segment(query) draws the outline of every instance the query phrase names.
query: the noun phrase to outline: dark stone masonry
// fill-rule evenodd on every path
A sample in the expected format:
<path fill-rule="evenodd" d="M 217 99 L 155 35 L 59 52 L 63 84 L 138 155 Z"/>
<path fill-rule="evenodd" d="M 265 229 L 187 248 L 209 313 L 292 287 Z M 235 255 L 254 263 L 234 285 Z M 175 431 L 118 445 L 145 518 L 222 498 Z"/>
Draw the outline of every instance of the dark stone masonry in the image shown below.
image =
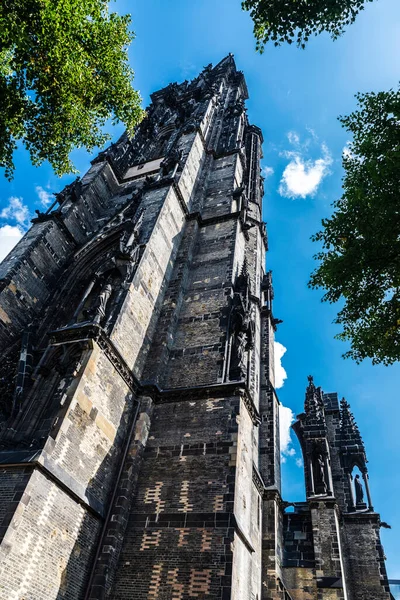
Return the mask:
<path fill-rule="evenodd" d="M 245 104 L 248 95 L 245 80 L 230 54 L 215 67 L 208 65 L 194 81 L 170 85 L 154 94 L 147 115 L 131 141 L 125 134 L 94 160 L 87 174 L 58 193 L 53 209 L 37 215 L 30 230 L 0 266 L 0 600 L 391 600 L 379 534 L 380 520 L 371 503 L 364 445 L 347 402 L 316 388 L 310 376 L 304 411 L 293 426 L 305 454 L 306 502 L 293 504 L 282 501 L 280 487 L 279 400 L 274 387 L 274 333 L 280 321 L 274 316 L 271 272 L 264 270 L 268 236 L 262 217 L 263 179 L 260 175 L 262 132 L 248 121 Z"/>

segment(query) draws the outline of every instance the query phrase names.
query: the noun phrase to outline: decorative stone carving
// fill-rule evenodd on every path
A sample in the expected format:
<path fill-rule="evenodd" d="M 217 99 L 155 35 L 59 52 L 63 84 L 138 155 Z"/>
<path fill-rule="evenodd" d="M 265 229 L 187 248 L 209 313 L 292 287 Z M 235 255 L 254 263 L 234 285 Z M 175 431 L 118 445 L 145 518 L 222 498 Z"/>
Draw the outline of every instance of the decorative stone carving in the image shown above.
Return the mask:
<path fill-rule="evenodd" d="M 354 483 L 356 500 L 356 506 L 364 505 L 364 493 L 362 485 L 360 480 L 360 476 L 357 474 L 355 477 Z"/>
<path fill-rule="evenodd" d="M 229 116 L 233 117 L 240 116 L 245 110 L 244 100 L 242 98 L 238 98 L 234 104 L 228 106 L 226 110 L 226 115 Z"/>
<path fill-rule="evenodd" d="M 92 310 L 93 318 L 93 323 L 100 324 L 106 316 L 106 308 L 109 300 L 113 291 L 113 287 L 110 280 L 107 280 L 102 287 L 99 295 L 94 305 Z"/>
<path fill-rule="evenodd" d="M 144 212 L 143 210 L 134 223 L 130 219 L 123 222 L 122 215 L 117 215 L 113 222 L 106 225 L 98 235 L 98 240 L 115 234 L 120 230 L 118 243 L 104 255 L 101 267 L 93 274 L 77 307 L 70 325 L 76 324 L 85 321 L 91 321 L 96 324 L 102 324 L 110 311 L 110 299 L 113 295 L 113 306 L 124 285 L 131 277 L 138 263 L 140 257 L 139 232 L 143 220 Z M 123 216 L 127 218 L 127 212 Z"/>
<path fill-rule="evenodd" d="M 216 83 L 212 83 L 208 85 L 205 91 L 202 95 L 204 99 L 208 100 L 212 98 L 217 95 L 218 91 L 218 86 Z"/>
<path fill-rule="evenodd" d="M 176 171 L 182 156 L 182 151 L 175 147 L 176 148 L 172 148 L 161 164 L 160 169 L 160 173 L 159 177 L 162 178 L 172 176 L 174 175 Z"/>
<path fill-rule="evenodd" d="M 195 117 L 196 116 L 191 116 L 193 117 L 190 117 L 186 124 L 185 124 L 183 129 L 183 133 L 190 133 L 196 131 L 200 126 L 201 121 L 200 119 Z"/>
<path fill-rule="evenodd" d="M 320 493 L 326 494 L 327 490 L 327 486 L 325 476 L 325 462 L 322 454 L 317 454 L 314 459 L 314 476 L 316 491 Z"/>
<path fill-rule="evenodd" d="M 67 199 L 74 203 L 78 200 L 82 192 L 82 183 L 79 176 L 72 183 L 68 185 L 60 192 L 55 194 L 55 196 L 60 205 Z M 90 164 L 95 164 L 105 159 L 105 155 L 108 150 L 105 150 L 98 155 Z"/>
<path fill-rule="evenodd" d="M 317 495 L 326 495 L 329 490 L 328 476 L 327 453 L 325 442 L 322 440 L 316 440 L 312 442 L 311 460 L 311 464 L 313 480 L 313 492 Z M 311 385 L 313 385 L 313 381 L 309 379 Z"/>
<path fill-rule="evenodd" d="M 254 324 L 251 304 L 249 298 L 249 277 L 247 271 L 247 266 L 245 262 L 241 274 L 237 279 L 236 286 L 236 291 L 233 297 L 230 318 L 231 351 L 229 376 L 231 380 L 236 380 L 245 379 L 247 375 L 248 351 L 254 347 Z"/>
<path fill-rule="evenodd" d="M 178 106 L 179 96 L 178 87 L 176 83 L 172 83 L 167 86 L 164 96 L 164 101 L 167 107 L 174 109 Z"/>

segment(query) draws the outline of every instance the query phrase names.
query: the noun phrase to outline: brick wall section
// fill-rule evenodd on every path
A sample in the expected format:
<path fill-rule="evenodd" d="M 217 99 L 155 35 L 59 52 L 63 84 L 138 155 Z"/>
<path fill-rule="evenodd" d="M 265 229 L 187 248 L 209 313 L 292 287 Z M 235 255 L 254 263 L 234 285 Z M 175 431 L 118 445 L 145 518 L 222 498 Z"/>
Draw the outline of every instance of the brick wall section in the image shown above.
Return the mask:
<path fill-rule="evenodd" d="M 157 218 L 152 228 L 145 250 L 111 335 L 111 339 L 128 365 L 137 376 L 141 375 L 151 340 L 155 333 L 157 321 L 166 289 L 172 273 L 172 267 L 177 253 L 184 220 L 184 214 L 174 191 L 169 187 L 167 190 L 156 190 L 147 196 L 149 200 L 156 195 Z M 145 220 L 150 219 L 146 207 Z"/>
<path fill-rule="evenodd" d="M 190 278 L 190 268 L 193 257 L 193 253 L 198 231 L 198 222 L 193 220 L 186 223 L 171 279 L 164 299 L 157 325 L 157 334 L 154 338 L 149 351 L 143 376 L 143 380 L 150 383 L 155 383 L 162 387 L 166 369 L 172 347 L 178 319 L 184 296 L 188 287 Z M 202 317 L 188 317 L 199 320 Z"/>
<path fill-rule="evenodd" d="M 138 477 L 149 433 L 151 416 L 153 409 L 153 401 L 149 398 L 143 397 L 139 399 L 138 410 L 138 416 L 134 426 L 134 430 L 130 440 L 122 471 L 107 518 L 98 547 L 98 552 L 96 560 L 93 564 L 93 568 L 87 591 L 87 599 L 92 600 L 99 600 L 105 598 L 106 593 L 111 590 L 125 534 L 128 518 L 136 491 Z"/>
<path fill-rule="evenodd" d="M 20 468 L 17 467 L 11 468 L 4 467 L 0 469 L 1 493 L 0 500 L 0 541 L 2 540 L 7 531 L 10 524 L 21 501 L 25 502 L 28 497 L 24 496 L 26 486 L 32 474 L 32 467 Z"/>
<path fill-rule="evenodd" d="M 285 585 L 289 593 L 292 600 L 315 600 L 318 596 L 315 574 L 314 569 L 303 568 L 299 567 L 299 568 L 294 567 L 292 568 L 285 569 L 284 574 Z"/>
<path fill-rule="evenodd" d="M 227 319 L 227 292 L 224 287 L 230 284 L 234 244 L 236 237 L 236 223 L 231 220 L 200 228 L 197 237 L 197 247 L 191 264 L 188 287 L 182 299 L 181 308 L 173 341 L 169 354 L 169 361 L 161 383 L 164 388 L 181 387 L 187 385 L 202 385 L 221 381 L 223 360 L 225 351 Z"/>
<path fill-rule="evenodd" d="M 230 598 L 230 575 L 232 562 L 231 545 L 233 538 L 235 519 L 233 513 L 237 435 L 238 427 L 236 420 L 241 402 L 238 397 L 229 398 L 223 397 L 190 400 L 190 395 L 185 401 L 157 404 L 154 409 L 151 427 L 138 484 L 138 491 L 129 517 L 113 591 L 109 596 L 114 600 L 166 597 L 183 599 L 199 597 Z"/>
<path fill-rule="evenodd" d="M 111 363 L 95 343 L 86 364 L 82 370 L 72 396 L 69 400 L 65 414 L 57 433 L 53 439 L 49 440 L 42 452 L 41 459 L 48 468 L 73 480 L 75 486 L 81 489 L 82 493 L 95 498 L 101 505 L 105 505 L 113 483 L 115 466 L 121 451 L 132 411 L 132 395 L 127 385 L 120 377 Z"/>
<path fill-rule="evenodd" d="M 270 311 L 263 309 L 261 323 L 261 354 L 260 377 L 261 384 L 260 389 L 260 414 L 261 418 L 260 431 L 259 467 L 266 486 L 274 486 L 279 490 L 281 481 L 280 472 L 280 454 L 279 431 L 279 402 L 273 386 L 275 381 L 273 363 L 273 356 L 274 332 L 270 320 Z"/>
<path fill-rule="evenodd" d="M 284 514 L 283 525 L 284 544 L 283 559 L 283 567 L 286 567 L 286 572 L 288 567 L 302 567 L 311 569 L 315 567 L 315 560 L 312 528 L 311 513 L 307 510 L 299 512 L 288 512 Z"/>

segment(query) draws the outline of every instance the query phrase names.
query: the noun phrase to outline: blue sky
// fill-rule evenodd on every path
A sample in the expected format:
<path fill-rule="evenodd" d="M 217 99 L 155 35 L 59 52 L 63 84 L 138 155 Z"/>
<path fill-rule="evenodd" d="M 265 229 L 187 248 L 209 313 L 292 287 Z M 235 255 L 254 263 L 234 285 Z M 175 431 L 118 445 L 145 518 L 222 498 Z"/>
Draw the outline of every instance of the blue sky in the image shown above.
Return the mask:
<path fill-rule="evenodd" d="M 347 346 L 333 339 L 338 330 L 332 323 L 337 309 L 320 302 L 321 293 L 307 289 L 307 280 L 314 266 L 312 257 L 316 250 L 309 238 L 319 228 L 321 219 L 329 214 L 331 204 L 341 193 L 341 154 L 349 138 L 336 119 L 339 114 L 349 114 L 355 107 L 354 93 L 384 90 L 397 86 L 399 78 L 400 36 L 400 0 L 378 0 L 369 5 L 341 39 L 333 43 L 327 34 L 311 40 L 305 52 L 294 47 L 267 48 L 263 56 L 256 54 L 250 18 L 240 10 L 240 0 L 202 0 L 198 3 L 179 0 L 121 0 L 115 3 L 115 10 L 131 13 L 136 38 L 130 49 L 130 60 L 136 72 L 135 84 L 148 106 L 150 93 L 170 82 L 193 78 L 208 63 L 216 63 L 229 52 L 234 53 L 238 68 L 244 71 L 249 89 L 248 113 L 251 121 L 262 128 L 265 140 L 263 166 L 266 176 L 264 213 L 268 226 L 270 246 L 267 267 L 273 269 L 275 292 L 275 316 L 284 320 L 278 331 L 277 340 L 287 349 L 281 361 L 288 376 L 279 391 L 281 402 L 295 414 L 302 412 L 307 375 L 311 373 L 326 392 L 336 391 L 348 400 L 357 419 L 367 449 L 373 504 L 393 530 L 381 530 L 390 578 L 400 578 L 400 515 L 396 507 L 400 492 L 400 437 L 397 430 L 400 417 L 399 392 L 400 366 L 373 366 L 367 361 L 360 365 L 341 357 Z M 35 208 L 43 210 L 50 199 L 50 193 L 62 189 L 73 177 L 56 178 L 47 164 L 38 169 L 31 166 L 25 152 L 18 150 L 14 182 L 0 181 L 0 252 L 10 247 L 27 225 Z M 302 500 L 304 496 L 303 474 L 298 465 L 301 453 L 294 439 L 287 447 L 283 471 L 283 495 L 285 500 Z M 82 174 L 88 168 L 90 157 L 82 150 L 72 154 Z M 122 132 L 122 126 L 111 130 L 115 138 Z"/>

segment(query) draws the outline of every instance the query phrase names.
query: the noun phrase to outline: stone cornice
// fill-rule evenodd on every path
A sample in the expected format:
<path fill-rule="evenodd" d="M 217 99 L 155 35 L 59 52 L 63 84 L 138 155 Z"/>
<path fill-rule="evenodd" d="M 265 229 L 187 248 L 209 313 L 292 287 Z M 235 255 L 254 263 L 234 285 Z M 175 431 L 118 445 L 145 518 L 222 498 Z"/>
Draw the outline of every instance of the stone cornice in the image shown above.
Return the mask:
<path fill-rule="evenodd" d="M 265 485 L 261 475 L 255 465 L 253 463 L 252 476 L 252 480 L 257 490 L 261 497 L 265 496 L 264 495 L 265 489 Z"/>
<path fill-rule="evenodd" d="M 46 452 L 42 451 L 27 451 L 25 459 L 21 459 L 21 451 L 0 451 L 0 466 L 2 470 L 13 469 L 18 468 L 25 469 L 29 468 L 36 469 L 53 482 L 69 496 L 89 512 L 102 521 L 105 516 L 105 509 L 102 503 L 82 485 L 77 482 L 57 464 L 48 458 Z"/>

